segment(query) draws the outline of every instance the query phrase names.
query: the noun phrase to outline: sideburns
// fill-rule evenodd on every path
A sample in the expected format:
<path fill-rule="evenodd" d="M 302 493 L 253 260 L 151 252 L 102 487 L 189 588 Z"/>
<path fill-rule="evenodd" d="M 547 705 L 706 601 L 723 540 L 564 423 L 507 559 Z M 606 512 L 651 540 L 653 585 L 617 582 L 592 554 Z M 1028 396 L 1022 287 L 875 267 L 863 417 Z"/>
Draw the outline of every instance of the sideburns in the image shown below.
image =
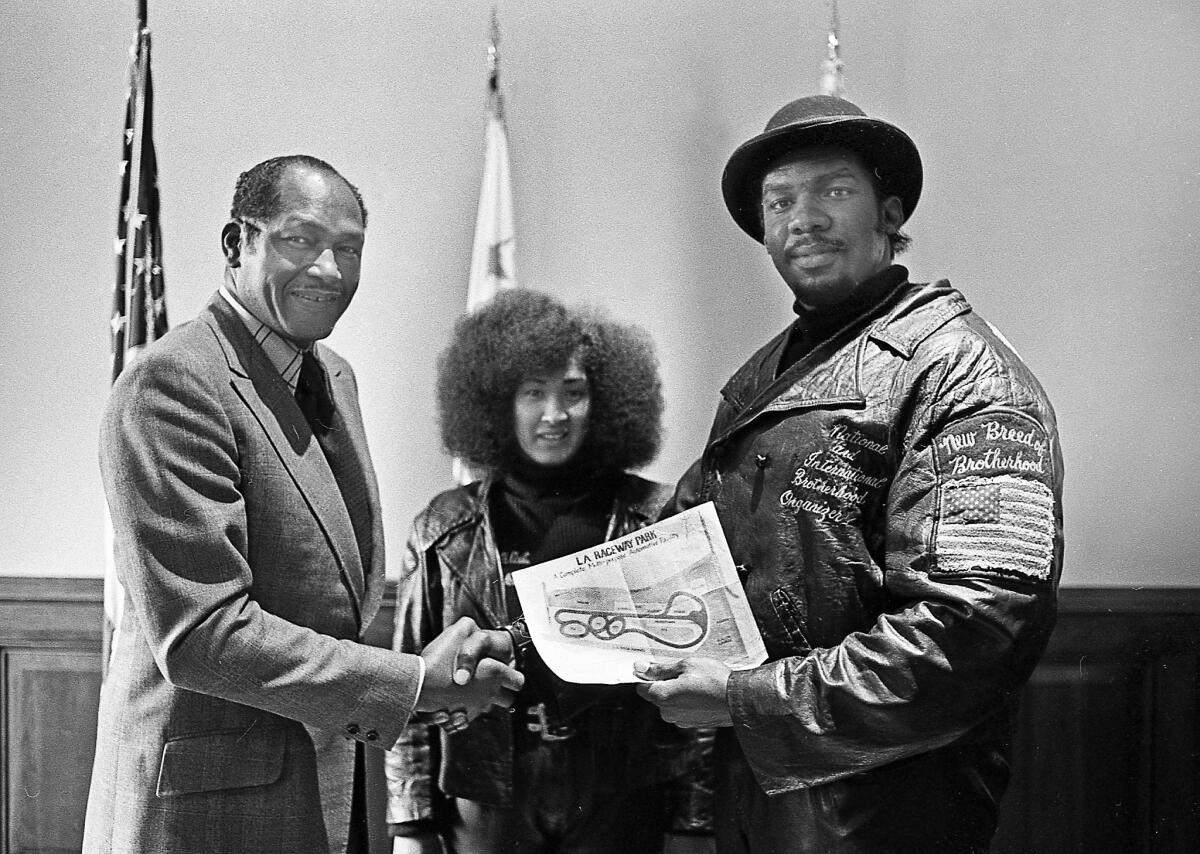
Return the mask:
<path fill-rule="evenodd" d="M 890 229 L 885 223 L 884 203 L 882 199 L 877 203 L 876 214 L 877 214 L 875 228 L 876 233 L 889 237 L 896 232 Z"/>

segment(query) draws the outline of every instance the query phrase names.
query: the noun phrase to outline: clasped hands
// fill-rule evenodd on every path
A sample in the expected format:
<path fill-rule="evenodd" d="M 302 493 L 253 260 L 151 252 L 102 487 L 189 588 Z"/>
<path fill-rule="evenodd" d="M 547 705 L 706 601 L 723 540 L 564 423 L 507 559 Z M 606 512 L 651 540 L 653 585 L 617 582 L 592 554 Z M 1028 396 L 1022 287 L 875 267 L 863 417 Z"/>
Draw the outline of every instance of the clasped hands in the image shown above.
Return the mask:
<path fill-rule="evenodd" d="M 415 710 L 447 732 L 455 732 L 465 728 L 469 722 L 494 707 L 511 708 L 516 694 L 524 684 L 524 676 L 510 665 L 513 655 L 511 636 L 504 630 L 481 630 L 470 617 L 462 617 L 426 646 L 421 655 L 426 664 L 426 676 Z M 688 658 L 672 664 L 636 663 L 634 669 L 635 675 L 644 681 L 636 687 L 639 695 L 656 705 L 665 721 L 686 728 L 732 726 L 732 721 L 727 698 L 728 683 L 732 670 L 722 662 L 707 658 Z"/>
<path fill-rule="evenodd" d="M 513 655 L 511 636 L 506 631 L 481 629 L 471 618 L 463 616 L 431 641 L 420 654 L 426 665 L 425 678 L 417 700 L 416 711 L 448 732 L 464 729 L 470 721 L 494 707 L 511 708 L 517 691 L 524 685 L 524 676 L 510 665 Z"/>

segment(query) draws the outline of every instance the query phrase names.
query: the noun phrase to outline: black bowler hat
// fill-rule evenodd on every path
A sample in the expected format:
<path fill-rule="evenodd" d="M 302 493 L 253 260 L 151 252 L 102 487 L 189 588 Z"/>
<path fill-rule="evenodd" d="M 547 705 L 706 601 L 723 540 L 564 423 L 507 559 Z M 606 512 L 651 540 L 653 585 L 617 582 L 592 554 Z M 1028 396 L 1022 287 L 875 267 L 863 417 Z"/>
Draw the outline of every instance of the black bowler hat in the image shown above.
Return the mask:
<path fill-rule="evenodd" d="M 799 98 L 784 106 L 771 117 L 763 132 L 739 146 L 730 157 L 722 176 L 722 191 L 728 209 L 740 227 L 759 242 L 763 242 L 763 228 L 761 220 L 761 182 L 768 165 L 782 155 L 812 146 L 834 145 L 851 149 L 862 157 L 868 168 L 875 170 L 884 195 L 900 197 L 905 221 L 912 214 L 920 195 L 922 184 L 922 168 L 918 150 L 909 136 L 897 127 L 880 119 L 869 118 L 856 104 L 833 96 L 817 95 Z"/>

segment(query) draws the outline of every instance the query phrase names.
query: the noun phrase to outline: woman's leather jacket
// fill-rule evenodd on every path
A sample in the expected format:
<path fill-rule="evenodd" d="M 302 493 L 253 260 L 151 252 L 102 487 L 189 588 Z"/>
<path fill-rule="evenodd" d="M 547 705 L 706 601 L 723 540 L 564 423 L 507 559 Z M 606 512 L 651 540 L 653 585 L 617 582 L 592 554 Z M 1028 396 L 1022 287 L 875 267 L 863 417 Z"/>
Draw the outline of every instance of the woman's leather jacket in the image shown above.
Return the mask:
<path fill-rule="evenodd" d="M 444 628 L 465 614 L 483 628 L 503 628 L 507 621 L 506 592 L 487 507 L 492 480 L 486 479 L 438 495 L 413 522 L 398 588 L 394 648 L 408 652 L 418 652 Z M 440 794 L 496 805 L 512 805 L 514 733 L 515 715 L 496 710 L 477 719 L 464 731 L 448 736 L 435 727 L 412 721 L 387 757 L 388 824 L 417 822 L 438 824 Z M 637 697 L 630 685 L 607 689 L 596 707 L 581 714 L 590 715 L 587 730 L 597 757 L 616 785 L 635 786 L 674 779 L 672 803 L 676 804 L 673 830 L 704 833 L 711 825 L 711 779 L 704 769 L 711 756 L 711 733 L 684 732 L 662 721 L 655 707 Z M 654 522 L 671 489 L 628 473 L 618 487 L 609 528 L 615 538 Z"/>

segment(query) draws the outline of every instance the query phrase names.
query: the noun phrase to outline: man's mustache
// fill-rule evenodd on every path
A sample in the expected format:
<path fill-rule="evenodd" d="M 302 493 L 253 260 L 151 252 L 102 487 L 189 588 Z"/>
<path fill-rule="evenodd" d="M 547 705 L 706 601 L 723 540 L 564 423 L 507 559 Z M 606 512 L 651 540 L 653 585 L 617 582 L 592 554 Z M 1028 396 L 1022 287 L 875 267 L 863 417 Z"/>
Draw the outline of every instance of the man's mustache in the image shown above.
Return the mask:
<path fill-rule="evenodd" d="M 836 238 L 817 237 L 806 235 L 788 241 L 786 248 L 789 251 L 814 248 L 828 248 L 837 249 L 844 248 L 845 242 Z"/>

